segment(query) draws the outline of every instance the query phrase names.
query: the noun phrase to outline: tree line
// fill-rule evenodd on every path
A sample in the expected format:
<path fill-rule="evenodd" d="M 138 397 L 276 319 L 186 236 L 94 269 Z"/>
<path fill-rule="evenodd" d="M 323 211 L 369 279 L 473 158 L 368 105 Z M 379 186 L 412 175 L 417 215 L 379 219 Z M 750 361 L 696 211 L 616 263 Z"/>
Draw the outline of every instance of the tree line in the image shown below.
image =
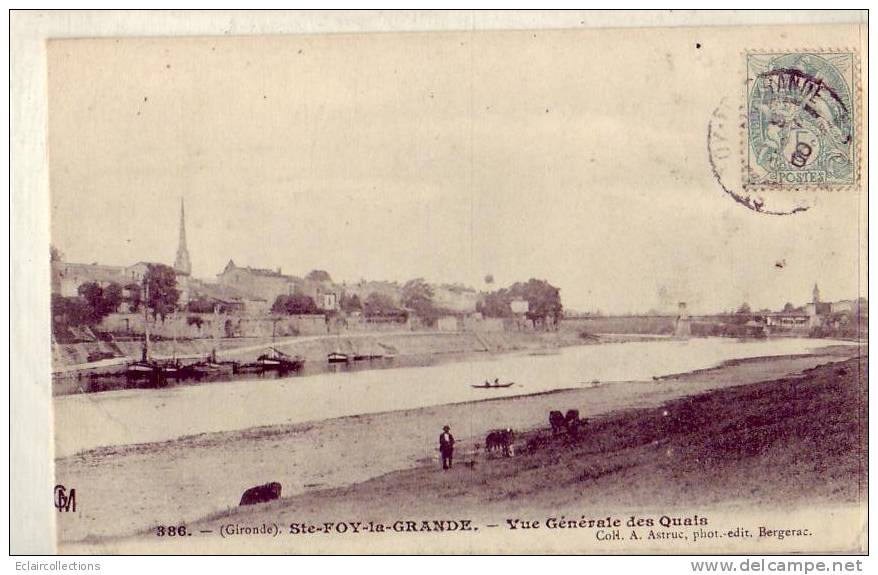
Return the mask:
<path fill-rule="evenodd" d="M 123 286 L 115 281 L 103 286 L 97 282 L 85 282 L 77 288 L 78 296 L 68 297 L 52 293 L 52 313 L 53 329 L 57 333 L 72 327 L 86 326 L 92 327 L 98 324 L 110 314 L 116 312 L 123 303 L 127 301 L 127 312 L 138 313 L 145 306 L 154 319 L 159 317 L 163 320 L 178 307 L 180 292 L 177 288 L 176 274 L 172 267 L 162 264 L 148 264 L 143 283 L 132 282 Z M 148 294 L 148 301 L 143 301 L 143 290 L 145 286 Z M 124 298 L 127 290 L 128 297 Z"/>
<path fill-rule="evenodd" d="M 526 282 L 517 282 L 508 287 L 489 292 L 479 301 L 476 308 L 484 317 L 503 318 L 510 318 L 515 316 L 512 306 L 513 300 L 523 300 L 527 302 L 528 309 L 525 313 L 526 318 L 536 324 L 550 321 L 556 324 L 563 318 L 563 308 L 560 296 L 560 288 L 554 286 L 545 280 L 536 279 L 532 278 Z"/>
<path fill-rule="evenodd" d="M 61 330 L 76 326 L 95 326 L 125 303 L 129 313 L 138 313 L 145 304 L 147 313 L 163 320 L 178 308 L 180 296 L 174 269 L 164 264 L 148 264 L 143 283 L 134 282 L 123 285 L 114 282 L 104 285 L 92 281 L 79 285 L 78 296 L 66 297 L 59 294 L 52 294 L 52 312 L 53 328 Z M 433 326 L 441 316 L 453 315 L 454 311 L 437 304 L 433 287 L 422 278 L 416 278 L 406 282 L 400 289 L 398 298 L 379 292 L 371 292 L 363 299 L 357 294 L 341 293 L 337 307 L 345 314 L 359 313 L 368 319 L 405 322 L 412 313 L 426 325 Z M 534 323 L 559 322 L 563 314 L 559 289 L 544 280 L 531 279 L 526 282 L 517 282 L 508 287 L 484 293 L 476 305 L 476 311 L 489 318 L 510 318 L 515 316 L 510 303 L 515 300 L 527 301 L 526 318 Z M 300 292 L 289 295 L 278 295 L 271 307 L 271 313 L 290 315 L 331 314 L 335 311 L 323 310 L 311 296 Z M 187 309 L 193 312 L 209 313 L 214 311 L 215 303 L 206 298 L 197 298 L 188 302 Z M 325 270 L 312 270 L 305 279 L 320 282 L 332 282 L 330 275 Z M 52 261 L 60 261 L 63 255 L 53 247 L 51 253 Z M 147 301 L 143 301 L 145 286 L 148 296 Z"/>

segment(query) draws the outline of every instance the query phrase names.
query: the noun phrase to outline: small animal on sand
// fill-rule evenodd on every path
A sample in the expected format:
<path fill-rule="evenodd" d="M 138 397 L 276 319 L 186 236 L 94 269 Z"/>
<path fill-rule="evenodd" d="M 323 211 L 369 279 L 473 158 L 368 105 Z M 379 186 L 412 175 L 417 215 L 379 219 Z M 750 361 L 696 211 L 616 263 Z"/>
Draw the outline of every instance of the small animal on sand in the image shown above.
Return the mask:
<path fill-rule="evenodd" d="M 266 502 L 280 498 L 282 487 L 280 483 L 276 482 L 271 482 L 265 484 L 247 489 L 243 494 L 240 501 L 239 506 L 252 505 Z"/>

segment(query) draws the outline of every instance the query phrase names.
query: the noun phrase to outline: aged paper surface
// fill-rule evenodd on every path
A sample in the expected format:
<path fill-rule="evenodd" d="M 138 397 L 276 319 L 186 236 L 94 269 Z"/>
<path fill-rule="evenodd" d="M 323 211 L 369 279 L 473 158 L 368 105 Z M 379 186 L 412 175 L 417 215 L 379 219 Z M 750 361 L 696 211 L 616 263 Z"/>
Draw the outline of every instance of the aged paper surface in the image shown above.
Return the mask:
<path fill-rule="evenodd" d="M 51 383 L 54 460 L 54 544 L 61 553 L 772 553 L 865 553 L 867 473 L 866 60 L 866 25 L 466 31 L 217 37 L 53 39 L 46 44 L 51 262 Z"/>

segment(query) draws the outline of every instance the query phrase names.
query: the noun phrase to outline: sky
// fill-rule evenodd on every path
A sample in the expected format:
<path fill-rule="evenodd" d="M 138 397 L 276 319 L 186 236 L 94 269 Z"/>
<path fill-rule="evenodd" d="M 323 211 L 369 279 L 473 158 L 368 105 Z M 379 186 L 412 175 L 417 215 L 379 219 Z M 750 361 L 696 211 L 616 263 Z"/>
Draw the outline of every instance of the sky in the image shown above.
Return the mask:
<path fill-rule="evenodd" d="M 229 261 L 302 275 L 315 268 L 328 270 L 336 281 L 425 279 L 495 288 L 536 276 L 560 287 L 565 308 L 610 313 L 668 311 L 684 300 L 695 313 L 729 310 L 746 301 L 755 309 L 808 302 L 815 281 L 827 300 L 854 298 L 866 285 L 858 266 L 865 230 L 858 227 L 860 202 L 856 192 L 815 193 L 813 209 L 790 216 L 760 215 L 733 201 L 712 178 L 706 147 L 706 127 L 712 111 L 723 98 L 741 93 L 739 32 L 715 33 L 706 39 L 695 30 L 677 29 L 659 33 L 633 30 L 340 35 L 233 38 L 60 40 L 49 42 L 49 149 L 52 240 L 68 261 L 126 265 L 142 260 L 173 263 L 177 246 L 180 198 L 186 203 L 188 245 L 195 277 L 213 279 Z"/>

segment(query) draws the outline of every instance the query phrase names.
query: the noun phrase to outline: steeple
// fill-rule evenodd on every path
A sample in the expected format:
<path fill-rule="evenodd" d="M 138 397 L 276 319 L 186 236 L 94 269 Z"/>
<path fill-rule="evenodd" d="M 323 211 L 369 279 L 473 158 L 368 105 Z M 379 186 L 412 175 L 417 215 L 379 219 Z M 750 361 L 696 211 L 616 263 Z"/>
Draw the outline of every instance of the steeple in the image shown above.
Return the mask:
<path fill-rule="evenodd" d="M 185 211 L 182 196 L 181 198 L 180 220 L 179 235 L 179 242 L 174 267 L 177 272 L 184 275 L 191 275 L 191 264 L 186 242 L 185 219 Z"/>
<path fill-rule="evenodd" d="M 812 293 L 812 302 L 816 304 L 820 302 L 820 292 L 817 283 L 815 283 L 814 286 Z"/>

